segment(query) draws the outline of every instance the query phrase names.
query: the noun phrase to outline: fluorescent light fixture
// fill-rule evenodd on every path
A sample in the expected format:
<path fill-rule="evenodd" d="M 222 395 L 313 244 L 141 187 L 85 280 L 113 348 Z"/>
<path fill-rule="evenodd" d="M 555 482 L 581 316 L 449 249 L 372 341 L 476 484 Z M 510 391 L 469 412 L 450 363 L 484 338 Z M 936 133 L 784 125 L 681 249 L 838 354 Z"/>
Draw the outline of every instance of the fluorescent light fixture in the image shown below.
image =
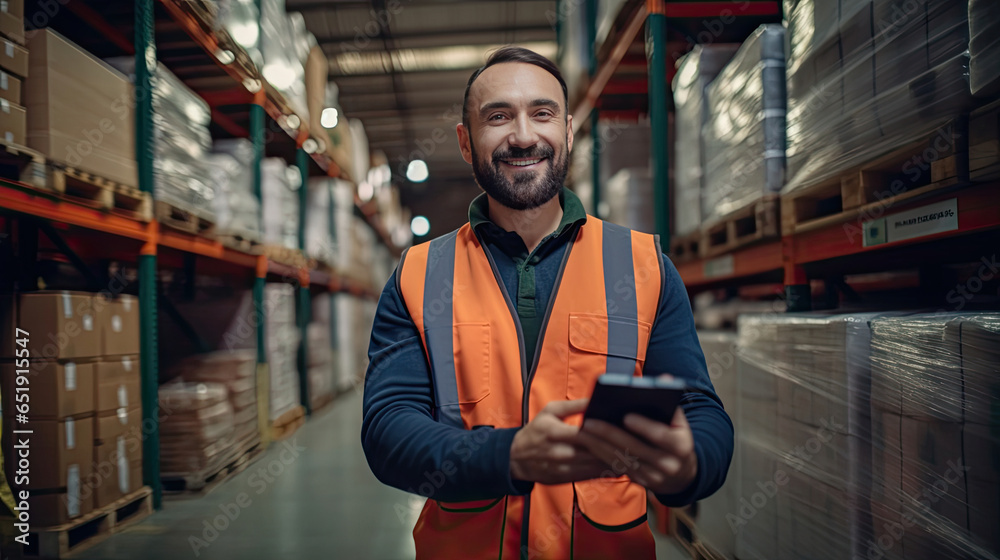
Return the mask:
<path fill-rule="evenodd" d="M 273 86 L 277 89 L 282 91 L 288 89 L 294 82 L 296 78 L 296 73 L 287 63 L 283 62 L 266 64 L 262 71 L 263 77 Z"/>
<path fill-rule="evenodd" d="M 394 72 L 410 72 L 434 70 L 452 70 L 476 68 L 484 64 L 488 53 L 505 45 L 503 44 L 477 46 L 455 46 L 415 49 L 400 49 L 391 51 L 361 52 L 347 52 L 332 57 L 330 61 L 332 73 L 336 75 L 378 74 Z M 520 45 L 549 58 L 555 58 L 557 49 L 556 42 L 530 42 Z"/>
<path fill-rule="evenodd" d="M 259 27 L 256 23 L 238 22 L 228 25 L 228 30 L 233 40 L 245 48 L 256 47 L 259 36 Z"/>
<path fill-rule="evenodd" d="M 415 216 L 411 222 L 411 231 L 416 236 L 423 236 L 428 234 L 430 230 L 430 221 L 424 216 Z"/>
<path fill-rule="evenodd" d="M 407 167 L 406 176 L 410 181 L 417 183 L 425 181 L 429 176 L 427 164 L 422 160 L 417 159 L 410 162 Z"/>
<path fill-rule="evenodd" d="M 323 110 L 321 114 L 321 124 L 324 128 L 331 129 L 336 127 L 339 121 L 339 112 L 337 108 L 329 107 Z"/>
<path fill-rule="evenodd" d="M 298 116 L 294 114 L 290 114 L 285 117 L 285 121 L 288 128 L 293 129 L 298 129 L 301 123 L 301 122 Z"/>
<path fill-rule="evenodd" d="M 231 50 L 225 49 L 216 49 L 215 55 L 219 62 L 224 65 L 229 65 L 235 60 L 235 56 Z"/>

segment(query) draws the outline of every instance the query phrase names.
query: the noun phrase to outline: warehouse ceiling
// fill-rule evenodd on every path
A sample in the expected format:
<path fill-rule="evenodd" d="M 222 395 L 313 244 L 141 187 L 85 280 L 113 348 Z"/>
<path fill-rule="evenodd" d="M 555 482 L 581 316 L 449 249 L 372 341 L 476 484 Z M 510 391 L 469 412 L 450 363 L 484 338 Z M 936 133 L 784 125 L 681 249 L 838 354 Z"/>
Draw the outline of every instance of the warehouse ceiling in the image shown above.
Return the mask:
<path fill-rule="evenodd" d="M 484 63 L 487 53 L 500 46 L 515 42 L 555 59 L 557 31 L 551 22 L 556 8 L 555 0 L 478 1 L 410 0 L 335 1 L 325 0 L 286 0 L 286 10 L 300 12 L 330 61 L 330 78 L 339 88 L 339 102 L 346 116 L 360 119 L 366 127 L 370 149 L 386 152 L 395 178 L 401 186 L 403 202 L 416 214 L 429 216 L 433 235 L 445 233 L 464 222 L 469 201 L 479 192 L 472 177 L 471 167 L 461 159 L 454 127 L 461 121 L 461 105 L 467 80 L 473 71 Z M 430 177 L 425 183 L 416 184 L 403 180 L 408 161 L 418 158 L 427 161 Z"/>

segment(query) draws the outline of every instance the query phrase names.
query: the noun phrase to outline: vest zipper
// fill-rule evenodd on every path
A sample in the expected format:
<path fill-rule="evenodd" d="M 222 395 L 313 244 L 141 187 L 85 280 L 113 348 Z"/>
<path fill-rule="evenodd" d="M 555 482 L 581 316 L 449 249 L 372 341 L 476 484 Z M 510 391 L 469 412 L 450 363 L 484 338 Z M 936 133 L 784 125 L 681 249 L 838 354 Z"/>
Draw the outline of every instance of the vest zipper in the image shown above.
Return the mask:
<path fill-rule="evenodd" d="M 541 344 L 544 340 L 548 322 L 556 299 L 565 268 L 580 228 L 579 226 L 567 242 L 567 246 L 560 265 L 540 328 L 531 367 L 527 368 L 524 337 L 519 317 L 494 260 L 489 250 L 478 234 L 474 231 L 481 248 L 487 257 L 496 281 L 499 286 L 515 325 L 518 337 L 519 349 L 521 359 L 523 388 L 522 399 L 522 427 L 528 422 L 529 410 L 530 388 L 541 352 Z M 522 518 L 520 553 L 521 560 L 528 560 L 529 552 L 528 543 L 529 537 L 530 493 L 524 497 Z"/>

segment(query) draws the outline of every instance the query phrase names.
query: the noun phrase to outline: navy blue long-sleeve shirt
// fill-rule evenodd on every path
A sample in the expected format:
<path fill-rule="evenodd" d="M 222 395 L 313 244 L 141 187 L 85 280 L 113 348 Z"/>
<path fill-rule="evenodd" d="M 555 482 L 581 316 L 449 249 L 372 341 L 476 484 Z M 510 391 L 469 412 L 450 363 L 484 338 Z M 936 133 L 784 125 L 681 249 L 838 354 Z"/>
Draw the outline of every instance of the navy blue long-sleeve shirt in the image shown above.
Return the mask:
<path fill-rule="evenodd" d="M 373 473 L 385 484 L 441 501 L 458 502 L 528 494 L 533 484 L 510 479 L 510 446 L 518 429 L 479 428 L 467 431 L 437 422 L 433 417 L 433 384 L 428 362 L 417 331 L 397 289 L 395 272 L 382 291 L 373 325 L 364 393 L 362 444 Z M 643 375 L 670 373 L 706 393 L 688 393 L 681 403 L 693 433 L 698 470 L 695 480 L 679 494 L 656 496 L 666 506 L 681 506 L 713 494 L 724 482 L 733 452 L 733 426 L 712 386 L 696 333 L 687 293 L 672 262 L 664 255 L 664 285 L 660 304 L 650 336 Z M 578 198 L 566 189 L 561 196 L 564 208 L 563 223 L 530 253 L 515 232 L 506 232 L 488 220 L 485 195 L 475 199 L 470 210 L 470 221 L 493 256 L 508 293 L 518 295 L 516 305 L 522 324 L 533 323 L 534 312 L 539 318 L 546 309 L 568 241 L 586 218 Z"/>

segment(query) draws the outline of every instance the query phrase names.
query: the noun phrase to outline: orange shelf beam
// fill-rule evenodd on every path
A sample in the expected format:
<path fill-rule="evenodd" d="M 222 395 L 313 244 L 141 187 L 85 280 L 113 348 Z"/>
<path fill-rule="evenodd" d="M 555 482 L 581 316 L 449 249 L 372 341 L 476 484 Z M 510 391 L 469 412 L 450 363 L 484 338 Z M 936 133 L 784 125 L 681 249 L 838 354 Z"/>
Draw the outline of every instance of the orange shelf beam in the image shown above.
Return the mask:
<path fill-rule="evenodd" d="M 145 242 L 150 240 L 150 224 L 103 211 L 61 201 L 44 195 L 30 192 L 31 187 L 4 179 L 0 179 L 0 207 L 13 211 L 71 225 L 83 227 Z"/>

